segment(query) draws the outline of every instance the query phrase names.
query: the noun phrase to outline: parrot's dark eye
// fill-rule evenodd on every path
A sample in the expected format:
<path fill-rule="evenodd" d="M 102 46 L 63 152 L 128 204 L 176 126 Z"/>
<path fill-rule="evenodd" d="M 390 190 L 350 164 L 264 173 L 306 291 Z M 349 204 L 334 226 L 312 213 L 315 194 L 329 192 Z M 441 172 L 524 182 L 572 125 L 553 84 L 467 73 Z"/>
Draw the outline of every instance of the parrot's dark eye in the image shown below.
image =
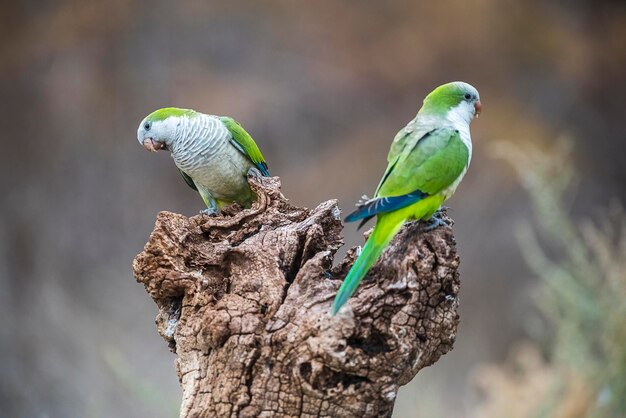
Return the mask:
<path fill-rule="evenodd" d="M 151 123 L 149 122 L 145 122 L 144 127 L 145 130 L 150 130 L 151 126 Z"/>
<path fill-rule="evenodd" d="M 464 96 L 464 97 L 466 100 L 470 100 L 472 97 L 473 96 L 469 93 L 466 93 Z"/>

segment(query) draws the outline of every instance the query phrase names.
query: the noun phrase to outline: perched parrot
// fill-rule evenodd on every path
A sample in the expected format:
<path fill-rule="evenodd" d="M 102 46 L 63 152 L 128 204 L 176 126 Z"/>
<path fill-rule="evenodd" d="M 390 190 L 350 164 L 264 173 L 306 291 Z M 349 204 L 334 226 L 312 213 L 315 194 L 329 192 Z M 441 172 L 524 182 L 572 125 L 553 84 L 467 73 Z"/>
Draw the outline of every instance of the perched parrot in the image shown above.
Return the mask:
<path fill-rule="evenodd" d="M 252 138 L 237 121 L 231 118 L 203 114 L 190 109 L 164 108 L 155 111 L 142 120 L 138 128 L 137 135 L 138 140 L 148 151 L 169 150 L 182 177 L 191 188 L 198 191 L 207 207 L 200 212 L 210 215 L 217 215 L 223 207 L 235 202 L 246 208 L 250 206 L 256 197 L 247 181 L 248 172 L 252 169 L 254 174 L 258 174 L 255 169 L 265 176 L 269 176 L 268 167 L 258 147 Z"/>
<path fill-rule="evenodd" d="M 417 115 L 394 138 L 387 158 L 388 165 L 373 198 L 357 204 L 357 209 L 345 218 L 347 222 L 361 220 L 361 226 L 371 218 L 377 216 L 376 224 L 363 249 L 341 285 L 332 307 L 332 315 L 336 314 L 354 292 L 360 282 L 404 223 L 409 220 L 431 220 L 428 229 L 432 229 L 444 223 L 436 214 L 445 200 L 452 196 L 467 171 L 471 159 L 472 149 L 469 124 L 481 111 L 480 93 L 472 86 L 463 82 L 452 82 L 438 87 L 426 97 Z"/>

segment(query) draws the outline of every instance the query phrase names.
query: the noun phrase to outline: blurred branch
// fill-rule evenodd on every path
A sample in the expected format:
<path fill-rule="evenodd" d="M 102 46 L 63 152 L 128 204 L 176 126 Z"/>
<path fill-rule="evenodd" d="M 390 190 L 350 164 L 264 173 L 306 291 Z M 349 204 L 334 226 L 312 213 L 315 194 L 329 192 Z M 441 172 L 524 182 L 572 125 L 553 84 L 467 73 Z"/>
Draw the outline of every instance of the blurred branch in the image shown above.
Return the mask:
<path fill-rule="evenodd" d="M 626 219 L 620 204 L 615 203 L 607 209 L 599 211 L 596 220 L 574 220 L 567 209 L 575 180 L 574 168 L 569 159 L 569 142 L 561 141 L 549 152 L 529 146 L 520 147 L 513 144 L 501 144 L 496 150 L 496 155 L 506 159 L 515 169 L 530 198 L 538 226 L 518 225 L 516 231 L 522 252 L 530 268 L 541 280 L 538 305 L 549 324 L 551 332 L 548 365 L 541 369 L 550 371 L 548 380 L 551 396 L 537 392 L 519 417 L 566 417 L 617 418 L 626 416 L 626 351 L 622 348 L 626 337 Z M 521 373 L 525 378 L 517 383 L 522 386 L 528 384 L 539 369 L 525 368 Z M 483 379 L 483 387 L 493 395 L 500 390 L 485 384 Z M 538 237 L 544 238 L 550 246 L 547 250 Z M 507 396 L 517 396 L 511 392 Z"/>
<path fill-rule="evenodd" d="M 420 369 L 433 363 L 452 348 L 458 323 L 459 262 L 451 228 L 445 227 L 421 234 L 418 224 L 409 224 L 397 235 L 346 308 L 336 317 L 329 317 L 330 306 L 337 289 L 355 257 L 354 248 L 339 265 L 333 268 L 333 255 L 342 243 L 340 213 L 335 201 L 326 201 L 313 210 L 291 206 L 280 192 L 278 179 L 263 179 L 262 184 L 250 181 L 259 198 L 252 208 L 216 218 L 200 216 L 190 218 L 161 211 L 145 249 L 134 261 L 135 277 L 142 283 L 159 308 L 157 328 L 176 355 L 176 364 L 183 392 L 181 417 L 218 416 L 324 416 L 344 417 L 390 416 L 399 386 L 408 383 Z"/>

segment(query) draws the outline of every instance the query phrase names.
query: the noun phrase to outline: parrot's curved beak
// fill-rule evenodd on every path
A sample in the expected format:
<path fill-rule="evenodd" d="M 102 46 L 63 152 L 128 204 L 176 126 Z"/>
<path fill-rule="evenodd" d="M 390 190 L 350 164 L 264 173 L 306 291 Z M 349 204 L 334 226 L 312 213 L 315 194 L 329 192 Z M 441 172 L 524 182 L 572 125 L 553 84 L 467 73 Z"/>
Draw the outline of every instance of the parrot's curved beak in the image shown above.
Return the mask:
<path fill-rule="evenodd" d="M 157 151 L 165 148 L 164 144 L 150 137 L 146 137 L 143 141 L 143 145 L 148 151 L 153 152 L 157 152 Z"/>
<path fill-rule="evenodd" d="M 479 100 L 475 102 L 475 117 L 478 118 L 482 110 L 482 104 L 480 100 Z"/>

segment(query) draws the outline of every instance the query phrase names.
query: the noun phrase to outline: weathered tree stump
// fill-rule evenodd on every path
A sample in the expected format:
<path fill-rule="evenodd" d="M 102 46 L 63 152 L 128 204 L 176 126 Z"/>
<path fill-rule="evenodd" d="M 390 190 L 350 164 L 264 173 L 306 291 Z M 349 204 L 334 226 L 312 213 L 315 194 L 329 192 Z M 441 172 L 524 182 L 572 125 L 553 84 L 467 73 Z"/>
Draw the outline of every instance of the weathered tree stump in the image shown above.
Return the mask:
<path fill-rule="evenodd" d="M 424 233 L 416 223 L 405 225 L 364 280 L 355 295 L 335 318 L 328 314 L 336 291 L 355 258 L 355 249 L 350 250 L 343 261 L 333 268 L 333 255 L 342 244 L 340 212 L 335 200 L 326 201 L 313 210 L 291 206 L 281 192 L 278 178 L 264 178 L 250 181 L 259 198 L 251 209 L 231 212 L 219 217 L 196 216 L 192 217 L 166 212 L 159 213 L 149 241 L 133 263 L 134 273 L 158 306 L 157 329 L 176 356 L 176 366 L 183 393 L 180 417 L 268 417 L 272 416 L 333 417 L 357 417 L 390 416 L 399 386 L 408 383 L 420 369 L 432 364 L 452 348 L 458 323 L 459 261 L 451 228 L 443 227 Z"/>

